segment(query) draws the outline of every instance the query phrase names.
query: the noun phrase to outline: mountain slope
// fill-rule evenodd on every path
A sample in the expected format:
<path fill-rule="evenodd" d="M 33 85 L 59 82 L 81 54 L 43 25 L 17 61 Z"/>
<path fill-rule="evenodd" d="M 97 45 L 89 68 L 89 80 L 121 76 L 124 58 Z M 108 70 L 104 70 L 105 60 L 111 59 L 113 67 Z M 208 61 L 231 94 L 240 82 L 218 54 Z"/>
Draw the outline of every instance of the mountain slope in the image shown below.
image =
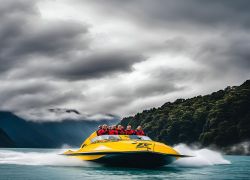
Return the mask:
<path fill-rule="evenodd" d="M 6 133 L 7 132 L 4 132 L 0 127 L 0 147 L 14 147 L 15 146 L 13 141 L 11 139 Z"/>
<path fill-rule="evenodd" d="M 10 112 L 6 112 L 0 111 L 0 126 L 10 137 L 15 143 L 17 147 L 24 147 L 47 148 L 53 148 L 60 147 L 65 144 L 73 146 L 79 146 L 85 138 L 95 130 L 96 130 L 98 125 L 106 123 L 107 124 L 114 124 L 118 121 L 114 120 L 88 121 L 83 121 L 67 120 L 60 122 L 47 122 L 39 123 L 28 121 L 17 116 Z"/>
<path fill-rule="evenodd" d="M 250 140 L 250 80 L 248 80 L 240 86 L 228 87 L 226 89 L 215 92 L 209 95 L 196 97 L 188 99 L 177 99 L 174 103 L 168 102 L 161 107 L 143 111 L 142 113 L 139 113 L 132 117 L 127 117 L 121 120 L 121 124 L 124 125 L 131 124 L 134 128 L 139 125 L 142 125 L 149 136 L 154 139 L 170 144 L 199 142 L 204 146 L 215 145 L 218 147 L 226 147 L 230 145 L 244 141 Z"/>

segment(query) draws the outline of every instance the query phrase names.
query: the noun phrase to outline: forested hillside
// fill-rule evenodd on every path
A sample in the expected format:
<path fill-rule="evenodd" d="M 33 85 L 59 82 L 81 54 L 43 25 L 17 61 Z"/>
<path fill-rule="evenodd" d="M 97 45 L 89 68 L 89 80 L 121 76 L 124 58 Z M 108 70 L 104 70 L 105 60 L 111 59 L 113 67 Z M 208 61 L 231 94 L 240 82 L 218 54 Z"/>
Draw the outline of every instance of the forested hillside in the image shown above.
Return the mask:
<path fill-rule="evenodd" d="M 120 123 L 124 125 L 131 124 L 134 128 L 141 124 L 148 135 L 155 140 L 162 141 L 169 144 L 200 142 L 204 146 L 215 145 L 218 147 L 225 147 L 237 143 L 249 140 L 250 138 L 250 80 L 248 80 L 240 86 L 227 87 L 224 90 L 220 90 L 209 95 L 195 97 L 188 99 L 178 99 L 174 102 L 168 102 L 158 108 L 153 108 L 149 110 L 145 110 L 141 113 L 139 113 L 132 117 L 126 117 Z"/>

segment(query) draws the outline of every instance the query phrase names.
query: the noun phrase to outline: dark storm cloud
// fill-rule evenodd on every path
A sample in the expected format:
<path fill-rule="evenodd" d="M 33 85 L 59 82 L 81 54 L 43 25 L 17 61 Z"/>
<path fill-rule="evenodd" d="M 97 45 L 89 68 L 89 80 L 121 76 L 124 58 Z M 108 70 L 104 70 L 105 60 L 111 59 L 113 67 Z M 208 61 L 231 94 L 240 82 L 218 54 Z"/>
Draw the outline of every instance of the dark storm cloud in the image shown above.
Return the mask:
<path fill-rule="evenodd" d="M 190 41 L 182 37 L 168 38 L 161 50 L 181 54 L 185 54 L 189 53 L 190 58 L 209 66 L 210 70 L 217 75 L 229 70 L 245 72 L 249 71 L 250 65 L 250 56 L 249 52 L 250 44 L 250 40 L 249 31 L 250 23 L 249 19 L 250 15 L 250 2 L 246 0 L 233 1 L 223 0 L 200 1 L 200 0 L 177 1 L 173 0 L 143 1 L 138 1 L 128 1 L 125 3 L 121 1 L 109 1 L 110 4 L 103 5 L 110 10 L 124 18 L 128 18 L 132 21 L 135 21 L 148 28 L 161 29 L 163 28 L 174 29 L 188 36 L 187 34 L 197 32 L 196 39 L 201 39 L 207 35 L 207 31 L 211 30 L 211 34 L 212 36 L 217 34 L 217 37 L 209 39 L 200 42 L 195 39 Z M 114 8 L 115 6 L 121 8 Z"/>
<path fill-rule="evenodd" d="M 23 71 L 28 76 L 37 76 L 50 76 L 53 78 L 78 79 L 94 78 L 104 76 L 109 73 L 129 71 L 131 70 L 133 64 L 143 60 L 143 57 L 137 53 L 126 51 L 119 51 L 115 50 L 107 52 L 101 53 L 96 52 L 91 55 L 86 56 L 85 52 L 90 47 L 91 39 L 88 33 L 88 26 L 72 21 L 65 21 L 59 20 L 55 21 L 43 20 L 41 19 L 32 2 L 22 1 L 22 3 L 17 4 L 13 3 L 1 10 L 2 17 L 0 19 L 2 23 L 0 29 L 0 38 L 1 42 L 0 47 L 0 62 L 2 65 L 0 68 L 1 72 L 14 69 L 15 67 L 24 66 L 32 60 L 38 57 L 40 62 L 34 67 L 31 66 L 29 71 Z M 52 63 L 48 63 L 48 61 L 43 61 L 44 57 L 51 59 Z M 39 66 L 43 63 L 43 67 Z M 81 55 L 76 55 L 80 52 Z M 29 11 L 25 12 L 27 8 Z"/>
<path fill-rule="evenodd" d="M 48 92 L 55 89 L 53 88 L 49 85 L 45 83 L 40 83 L 34 82 L 36 83 L 29 83 L 21 84 L 16 83 L 5 85 L 2 84 L 1 87 L 1 102 L 4 103 L 5 103 L 5 100 L 3 99 L 6 99 L 10 97 L 16 98 L 18 94 L 18 96 L 32 95 L 36 95 L 42 92 Z"/>
<path fill-rule="evenodd" d="M 187 51 L 190 47 L 191 45 L 185 38 L 181 37 L 173 37 L 175 38 L 171 38 L 166 40 L 164 45 L 163 46 L 164 49 L 174 53 Z"/>
<path fill-rule="evenodd" d="M 1 40 L 0 51 L 0 61 L 2 65 L 0 69 L 3 71 L 16 66 L 25 64 L 30 58 L 37 56 L 49 57 L 58 56 L 62 57 L 67 55 L 71 52 L 76 50 L 83 49 L 87 48 L 88 40 L 79 37 L 87 32 L 86 28 L 78 24 L 70 22 L 45 22 L 47 23 L 40 22 L 40 24 L 24 24 L 19 21 L 11 21 L 11 20 L 6 23 L 3 23 L 1 27 L 8 28 L 3 31 L 0 31 Z M 14 32 L 10 30 L 14 28 Z"/>
<path fill-rule="evenodd" d="M 97 52 L 92 52 L 87 55 L 83 54 L 76 56 L 72 54 L 69 59 L 61 60 L 55 59 L 57 58 L 47 60 L 45 61 L 33 62 L 25 64 L 25 68 L 19 69 L 18 73 L 17 73 L 11 78 L 18 79 L 28 78 L 32 75 L 33 78 L 37 78 L 41 77 L 56 80 L 83 80 L 101 78 L 120 73 L 125 72 L 129 72 L 133 70 L 133 64 L 146 60 L 146 57 L 137 54 L 132 52 L 120 51 L 109 51 L 101 52 L 95 51 Z M 29 71 L 25 71 L 28 67 Z"/>
<path fill-rule="evenodd" d="M 16 16 L 15 17 L 25 16 L 37 14 L 37 10 L 35 6 L 35 1 L 29 0 L 21 0 L 17 1 L 13 0 L 3 1 L 5 0 L 0 0 L 1 5 L 0 8 L 0 16 L 1 18 L 5 18 L 8 17 L 8 18 Z"/>
<path fill-rule="evenodd" d="M 234 68 L 239 70 L 248 71 L 250 62 L 249 57 L 249 47 L 250 40 L 249 35 L 250 20 L 249 22 L 250 12 L 250 2 L 247 0 L 240 0 L 236 1 L 220 0 L 203 1 L 197 0 L 182 0 L 178 1 L 174 0 L 158 0 L 154 1 L 148 0 L 139 0 L 135 1 L 131 0 L 126 1 L 118 0 L 112 0 L 101 3 L 98 1 L 91 1 L 92 5 L 98 8 L 99 11 L 105 14 L 112 13 L 114 17 L 118 17 L 127 21 L 137 26 L 146 27 L 146 29 L 150 31 L 164 30 L 170 30 L 170 37 L 164 36 L 161 38 L 166 38 L 164 44 L 151 45 L 148 45 L 148 51 L 152 51 L 165 52 L 187 56 L 197 61 L 209 66 L 210 70 L 215 71 L 215 73 L 219 73 L 219 68 L 225 69 L 230 68 Z M 178 32 L 178 35 L 173 38 L 171 34 L 173 30 Z M 203 37 L 207 40 L 202 41 Z M 207 38 L 211 35 L 211 39 Z"/>
<path fill-rule="evenodd" d="M 130 111 L 134 113 L 136 113 L 135 109 L 130 109 L 132 106 L 139 103 L 135 101 L 146 101 L 149 99 L 147 98 L 152 98 L 156 97 L 160 98 L 174 92 L 177 92 L 185 89 L 187 87 L 183 86 L 178 86 L 176 82 L 171 81 L 167 81 L 163 76 L 162 80 L 161 77 L 157 77 L 159 78 L 148 79 L 144 81 L 135 81 L 135 84 L 131 85 L 121 86 L 120 84 L 116 85 L 113 85 L 112 89 L 110 86 L 111 95 L 106 98 L 105 101 L 101 101 L 98 105 L 101 106 L 103 111 L 108 111 L 111 109 L 113 109 L 115 113 L 119 108 L 124 107 Z M 145 102 L 141 105 L 145 108 Z M 138 104 L 137 109 L 139 105 L 140 104 Z"/>
<path fill-rule="evenodd" d="M 22 82 L 24 81 L 14 81 L 11 83 L 5 83 L 1 84 L 0 95 L 1 93 L 0 99 L 1 103 L 0 107 L 1 109 L 10 110 L 23 110 L 28 109 L 48 107 L 52 106 L 56 106 L 66 102 L 72 99 L 79 98 L 84 98 L 78 90 L 71 91 L 69 90 L 62 90 L 57 86 L 51 83 L 40 81 Z"/>
<path fill-rule="evenodd" d="M 231 61 L 236 65 L 234 66 L 239 66 L 241 68 L 245 68 L 243 69 L 249 70 L 250 68 L 250 50 L 249 52 L 250 44 L 250 40 L 249 38 L 247 42 L 247 40 L 243 40 L 239 42 L 232 43 L 230 47 L 229 46 L 229 51 L 226 53 L 228 53 L 230 57 L 229 57 Z M 231 57 L 230 55 L 231 53 Z"/>
<path fill-rule="evenodd" d="M 121 51 L 117 51 L 119 52 L 95 52 L 95 53 L 85 57 L 83 57 L 75 62 L 66 63 L 62 66 L 54 70 L 55 74 L 55 76 L 60 77 L 67 79 L 77 80 L 82 79 L 94 78 L 98 77 L 102 77 L 108 74 L 110 74 L 118 72 L 124 72 L 131 71 L 132 69 L 132 65 L 137 62 L 139 62 L 145 60 L 145 57 L 136 54 L 131 52 Z"/>
<path fill-rule="evenodd" d="M 1 71 L 7 70 L 13 66 L 24 63 L 24 61 L 29 60 L 30 56 L 34 56 L 38 55 L 43 56 L 64 56 L 73 51 L 86 49 L 89 43 L 89 39 L 87 36 L 88 30 L 86 25 L 79 24 L 75 22 L 69 21 L 56 21 L 42 20 L 37 12 L 36 14 L 31 2 L 23 1 L 24 2 L 15 4 L 13 1 L 13 6 L 11 5 L 5 7 L 5 9 L 1 8 L 0 11 L 1 16 L 0 19 L 1 23 L 0 30 L 0 63 L 2 64 L 0 68 Z M 28 12 L 24 7 L 26 4 Z"/>
<path fill-rule="evenodd" d="M 124 87 L 116 87 L 115 92 L 113 92 L 113 96 L 120 97 L 118 98 L 123 98 L 125 99 L 121 102 L 124 103 L 129 103 L 134 100 L 132 99 L 139 98 L 144 98 L 148 97 L 157 96 L 170 93 L 176 91 L 183 89 L 183 87 L 178 87 L 172 82 L 161 81 L 164 79 L 149 79 L 148 81 L 142 82 L 137 82 L 136 86 L 131 86 L 130 88 Z"/>
<path fill-rule="evenodd" d="M 213 68 L 213 71 L 216 75 L 221 74 L 223 75 L 227 70 L 235 70 L 239 71 L 243 73 L 245 72 L 249 72 L 250 64 L 250 53 L 249 49 L 250 45 L 250 36 L 248 35 L 243 35 L 240 33 L 238 34 L 231 34 L 224 36 L 220 37 L 217 39 L 213 41 L 209 41 L 200 45 L 194 56 L 194 60 L 201 62 Z"/>
<path fill-rule="evenodd" d="M 203 77 L 203 73 L 201 72 L 196 72 L 193 70 L 188 70 L 173 68 L 157 68 L 157 70 L 149 72 L 147 72 L 148 78 L 144 80 L 140 81 L 135 81 L 135 84 L 130 86 L 118 86 L 113 89 L 112 95 L 120 98 L 124 97 L 124 99 L 121 103 L 129 103 L 135 99 L 139 98 L 143 98 L 156 96 L 165 95 L 170 93 L 179 91 L 184 89 L 187 87 L 182 86 L 178 86 L 178 81 L 183 80 L 193 79 L 196 73 L 200 74 L 199 78 L 201 79 Z"/>
<path fill-rule="evenodd" d="M 84 39 L 81 39 L 81 36 L 87 33 L 87 28 L 79 24 L 72 22 L 62 21 L 60 22 L 50 22 L 38 24 L 33 24 L 29 27 L 24 27 L 23 32 L 16 37 L 16 40 L 12 46 L 9 50 L 10 54 L 14 54 L 18 56 L 23 55 L 37 54 L 45 56 L 55 56 L 72 51 L 77 50 L 84 50 L 88 45 L 88 41 L 84 43 Z M 33 27 L 31 26 L 36 26 L 38 27 Z"/>
<path fill-rule="evenodd" d="M 0 20 L 1 24 L 0 29 L 0 64 L 1 62 L 0 73 L 7 71 L 11 71 L 17 67 L 23 66 L 32 59 L 37 58 L 38 56 L 46 58 L 47 57 L 53 58 L 58 56 L 63 57 L 68 55 L 73 51 L 86 49 L 89 44 L 88 32 L 88 28 L 86 25 L 71 21 L 64 21 L 60 20 L 56 21 L 42 20 L 33 1 L 21 1 L 17 2 L 13 1 L 9 1 L 6 5 L 0 7 Z"/>
<path fill-rule="evenodd" d="M 182 89 L 184 88 L 177 87 L 174 83 L 170 82 L 165 82 L 161 80 L 161 81 L 154 80 L 151 82 L 145 83 L 137 87 L 134 93 L 134 96 L 136 96 L 132 98 L 134 98 L 139 95 L 140 97 L 157 96 L 170 93 L 171 92 L 177 91 Z"/>
<path fill-rule="evenodd" d="M 148 0 L 130 0 L 126 1 L 118 0 L 110 0 L 108 1 L 92 1 L 96 7 L 99 7 L 99 10 L 105 13 L 113 13 L 113 16 L 123 17 L 127 18 L 128 17 L 135 20 L 140 23 L 146 25 L 150 28 L 165 26 L 171 27 L 173 25 L 182 26 L 186 28 L 192 26 L 200 25 L 206 27 L 210 26 L 213 27 L 214 25 L 218 26 L 227 24 L 229 27 L 240 26 L 249 27 L 250 23 L 248 19 L 250 15 L 250 5 L 249 1 L 245 0 L 232 1 L 224 0 L 212 0 L 208 1 L 192 0 L 182 0 L 178 1 L 174 0 L 158 0 L 154 1 Z"/>

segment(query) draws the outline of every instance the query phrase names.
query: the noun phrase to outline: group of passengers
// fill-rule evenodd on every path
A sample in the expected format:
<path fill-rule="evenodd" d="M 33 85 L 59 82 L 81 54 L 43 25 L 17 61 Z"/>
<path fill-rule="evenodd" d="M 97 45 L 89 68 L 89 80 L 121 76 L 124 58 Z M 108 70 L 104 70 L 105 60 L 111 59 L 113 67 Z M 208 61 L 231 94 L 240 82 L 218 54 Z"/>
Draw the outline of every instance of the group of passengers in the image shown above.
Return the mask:
<path fill-rule="evenodd" d="M 139 135 L 143 136 L 145 135 L 144 131 L 143 131 L 141 126 L 138 126 L 134 131 L 131 127 L 131 125 L 128 125 L 126 129 L 121 125 L 113 125 L 108 127 L 105 123 L 104 125 L 98 127 L 100 128 L 97 130 L 97 134 L 98 136 L 101 135 Z"/>

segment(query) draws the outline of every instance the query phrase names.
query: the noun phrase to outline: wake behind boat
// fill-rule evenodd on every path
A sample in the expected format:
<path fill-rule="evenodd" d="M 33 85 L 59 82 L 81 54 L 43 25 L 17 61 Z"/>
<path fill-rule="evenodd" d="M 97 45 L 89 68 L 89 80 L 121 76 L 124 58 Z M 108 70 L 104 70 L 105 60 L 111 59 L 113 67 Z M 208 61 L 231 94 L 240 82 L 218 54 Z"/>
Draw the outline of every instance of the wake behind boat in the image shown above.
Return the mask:
<path fill-rule="evenodd" d="M 175 150 L 173 148 L 162 143 L 151 140 L 148 136 L 132 135 L 102 135 L 98 136 L 96 132 L 94 132 L 84 141 L 79 150 L 75 151 L 69 150 L 62 154 L 73 157 L 83 160 L 95 162 L 111 166 L 141 167 L 157 167 L 166 165 L 171 163 L 179 158 L 188 156 L 181 155 Z"/>

